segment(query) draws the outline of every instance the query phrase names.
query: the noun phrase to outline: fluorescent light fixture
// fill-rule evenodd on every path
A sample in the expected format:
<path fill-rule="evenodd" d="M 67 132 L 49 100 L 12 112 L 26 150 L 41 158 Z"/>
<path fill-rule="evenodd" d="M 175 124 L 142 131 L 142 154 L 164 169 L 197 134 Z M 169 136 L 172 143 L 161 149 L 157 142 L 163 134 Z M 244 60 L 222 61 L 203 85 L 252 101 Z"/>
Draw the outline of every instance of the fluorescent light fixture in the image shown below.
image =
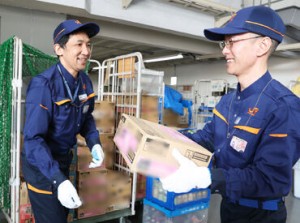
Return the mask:
<path fill-rule="evenodd" d="M 181 54 L 167 56 L 155 58 L 146 60 L 144 60 L 144 63 L 150 63 L 164 61 L 171 60 L 182 59 L 183 57 L 184 56 L 180 53 Z"/>

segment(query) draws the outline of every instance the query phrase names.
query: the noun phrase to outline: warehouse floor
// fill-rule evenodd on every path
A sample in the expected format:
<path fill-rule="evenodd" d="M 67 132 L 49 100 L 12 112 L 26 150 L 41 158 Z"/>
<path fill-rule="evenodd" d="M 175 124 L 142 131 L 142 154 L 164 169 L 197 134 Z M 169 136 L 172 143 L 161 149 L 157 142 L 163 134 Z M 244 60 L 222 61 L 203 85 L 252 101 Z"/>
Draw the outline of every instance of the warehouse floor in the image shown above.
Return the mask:
<path fill-rule="evenodd" d="M 300 211 L 300 199 L 295 197 L 292 193 L 286 198 L 286 204 L 288 212 L 288 218 L 286 223 L 295 223 L 299 222 L 300 214 L 299 209 Z M 208 223 L 218 223 L 220 222 L 219 211 L 221 196 L 215 194 L 211 196 L 210 208 L 209 209 Z M 136 210 L 137 215 L 135 216 L 130 217 L 126 219 L 126 223 L 142 223 L 142 217 L 141 219 L 142 213 L 142 207 L 137 207 Z M 3 215 L 1 211 L 0 213 L 0 223 L 7 223 L 4 216 Z M 104 223 L 119 223 L 119 220 L 115 220 L 113 221 L 109 221 Z"/>

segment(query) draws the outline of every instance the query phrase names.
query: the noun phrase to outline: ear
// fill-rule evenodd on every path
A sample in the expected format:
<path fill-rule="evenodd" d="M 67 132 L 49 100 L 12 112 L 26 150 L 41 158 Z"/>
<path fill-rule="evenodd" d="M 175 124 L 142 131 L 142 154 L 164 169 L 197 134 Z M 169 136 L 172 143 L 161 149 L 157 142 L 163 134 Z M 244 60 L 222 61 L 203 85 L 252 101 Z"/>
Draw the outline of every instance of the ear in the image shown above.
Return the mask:
<path fill-rule="evenodd" d="M 258 56 L 262 56 L 268 53 L 271 47 L 272 43 L 271 39 L 268 37 L 263 37 L 261 42 L 260 42 L 257 50 L 257 54 Z"/>
<path fill-rule="evenodd" d="M 54 47 L 54 51 L 57 56 L 62 56 L 63 54 L 63 48 L 58 44 L 54 44 L 53 49 Z"/>

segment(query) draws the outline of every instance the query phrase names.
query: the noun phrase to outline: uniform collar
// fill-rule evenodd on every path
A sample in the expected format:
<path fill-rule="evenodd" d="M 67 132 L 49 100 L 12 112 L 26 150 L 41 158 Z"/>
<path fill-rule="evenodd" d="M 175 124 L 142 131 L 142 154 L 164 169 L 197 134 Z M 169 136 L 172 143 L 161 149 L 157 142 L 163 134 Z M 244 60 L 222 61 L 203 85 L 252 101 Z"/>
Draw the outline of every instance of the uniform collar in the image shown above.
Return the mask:
<path fill-rule="evenodd" d="M 237 97 L 238 95 L 241 99 L 246 98 L 254 94 L 256 94 L 263 91 L 261 90 L 265 89 L 264 88 L 269 82 L 272 78 L 269 72 L 268 70 L 266 73 L 252 84 L 246 88 L 246 89 L 241 92 L 240 89 L 240 84 L 238 84 L 237 91 Z"/>
<path fill-rule="evenodd" d="M 79 72 L 77 78 L 74 78 L 73 75 L 70 74 L 63 65 L 59 62 L 58 65 L 60 68 L 62 72 L 62 74 L 66 80 L 71 86 L 70 87 L 78 84 L 77 83 L 77 82 L 81 72 Z"/>

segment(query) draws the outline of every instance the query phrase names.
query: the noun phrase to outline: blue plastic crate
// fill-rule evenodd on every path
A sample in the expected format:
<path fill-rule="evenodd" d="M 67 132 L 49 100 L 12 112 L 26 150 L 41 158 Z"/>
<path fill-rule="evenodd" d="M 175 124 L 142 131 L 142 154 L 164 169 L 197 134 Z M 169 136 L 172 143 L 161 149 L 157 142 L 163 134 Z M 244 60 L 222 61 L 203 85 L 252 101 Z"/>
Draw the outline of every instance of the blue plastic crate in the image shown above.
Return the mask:
<path fill-rule="evenodd" d="M 143 203 L 144 201 L 143 219 L 143 223 L 150 223 L 157 222 L 161 223 L 162 222 L 175 223 L 192 222 L 207 223 L 208 217 L 208 211 L 209 203 L 201 202 L 199 202 L 195 205 L 185 206 L 187 207 L 177 209 L 172 211 L 158 205 L 144 198 Z"/>
<path fill-rule="evenodd" d="M 210 199 L 210 189 L 193 189 L 190 191 L 186 193 L 179 193 L 169 192 L 163 189 L 160 181 L 158 178 L 148 177 L 147 176 L 146 183 L 146 198 L 150 201 L 155 203 L 170 210 L 174 210 L 180 208 L 184 208 L 184 207 L 192 205 L 197 204 L 200 202 L 209 203 Z"/>

